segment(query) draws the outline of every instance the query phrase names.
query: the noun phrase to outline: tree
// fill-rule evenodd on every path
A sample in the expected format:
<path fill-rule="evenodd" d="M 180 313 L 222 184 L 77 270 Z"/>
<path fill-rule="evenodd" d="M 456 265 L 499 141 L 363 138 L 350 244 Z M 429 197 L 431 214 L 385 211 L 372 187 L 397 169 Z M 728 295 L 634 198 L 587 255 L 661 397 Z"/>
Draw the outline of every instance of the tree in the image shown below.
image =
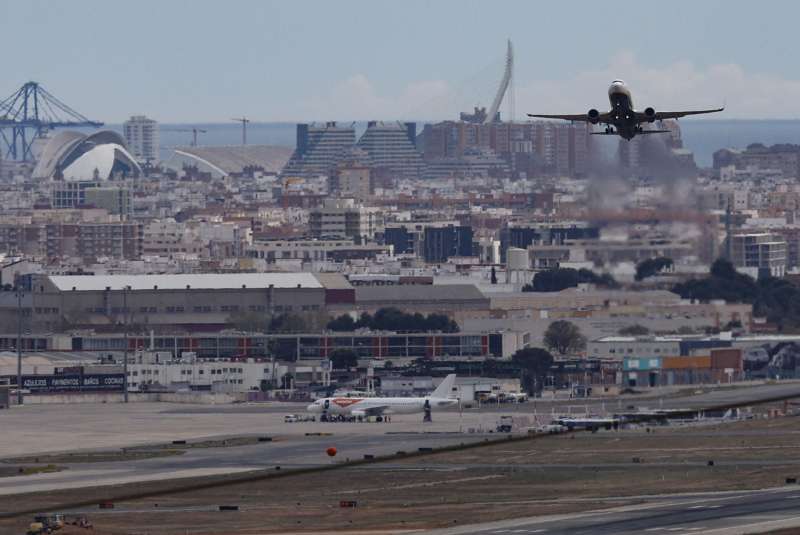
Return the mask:
<path fill-rule="evenodd" d="M 280 333 L 300 333 L 305 332 L 309 329 L 303 317 L 292 314 L 280 314 L 282 315 L 273 316 L 269 323 L 269 332 Z"/>
<path fill-rule="evenodd" d="M 640 281 L 655 275 L 665 268 L 670 268 L 674 265 L 673 260 L 667 257 L 659 257 L 655 258 L 647 259 L 638 264 L 636 268 L 635 280 Z"/>
<path fill-rule="evenodd" d="M 515 352 L 512 356 L 512 362 L 521 370 L 521 380 L 526 391 L 532 393 L 541 388 L 544 382 L 543 380 L 554 361 L 553 357 L 547 350 L 540 348 L 524 348 Z"/>
<path fill-rule="evenodd" d="M 329 321 L 327 325 L 327 329 L 334 331 L 341 332 L 352 332 L 356 330 L 356 323 L 354 319 L 348 314 L 344 314 L 330 321 Z"/>
<path fill-rule="evenodd" d="M 329 357 L 331 361 L 333 369 L 342 370 L 350 369 L 358 365 L 358 355 L 352 349 L 336 349 L 331 353 Z"/>
<path fill-rule="evenodd" d="M 581 333 L 579 328 L 575 324 L 561 319 L 550 324 L 544 335 L 544 343 L 550 349 L 556 351 L 562 355 L 569 353 L 575 353 L 583 350 L 586 346 L 586 339 Z"/>
<path fill-rule="evenodd" d="M 418 332 L 425 332 L 438 331 L 448 333 L 460 332 L 458 324 L 445 315 L 433 313 L 425 316 L 420 313 L 409 314 L 393 307 L 387 307 L 377 310 L 374 316 L 364 313 L 360 316 L 359 320 L 352 325 L 353 328 L 366 328 L 374 330 Z M 338 327 L 348 327 L 350 323 L 341 316 L 328 324 L 328 328 L 339 331 Z"/>
<path fill-rule="evenodd" d="M 534 277 L 531 285 L 525 285 L 522 290 L 528 292 L 557 292 L 572 287 L 576 287 L 582 283 L 594 284 L 598 286 L 609 288 L 616 288 L 620 286 L 615 279 L 609 274 L 598 275 L 592 271 L 584 268 L 577 270 L 570 268 L 557 268 L 539 272 Z"/>
<path fill-rule="evenodd" d="M 734 303 L 755 303 L 759 297 L 759 285 L 749 276 L 738 273 L 729 261 L 722 259 L 717 259 L 712 266 L 709 278 L 691 280 L 674 286 L 672 291 L 687 299 L 699 300 L 705 302 L 718 299 Z M 763 281 L 767 287 L 773 284 L 769 281 Z"/>
<path fill-rule="evenodd" d="M 238 330 L 246 332 L 267 332 L 269 329 L 269 316 L 253 312 L 240 312 L 229 315 L 228 323 Z"/>
<path fill-rule="evenodd" d="M 578 275 L 576 270 L 569 268 L 563 269 L 557 268 L 536 273 L 532 281 L 532 285 L 524 287 L 522 291 L 545 292 L 558 292 L 570 287 L 576 287 L 578 284 Z"/>
<path fill-rule="evenodd" d="M 634 324 L 621 328 L 618 332 L 619 335 L 624 336 L 644 336 L 650 334 L 650 330 L 646 327 L 642 325 L 638 324 Z"/>

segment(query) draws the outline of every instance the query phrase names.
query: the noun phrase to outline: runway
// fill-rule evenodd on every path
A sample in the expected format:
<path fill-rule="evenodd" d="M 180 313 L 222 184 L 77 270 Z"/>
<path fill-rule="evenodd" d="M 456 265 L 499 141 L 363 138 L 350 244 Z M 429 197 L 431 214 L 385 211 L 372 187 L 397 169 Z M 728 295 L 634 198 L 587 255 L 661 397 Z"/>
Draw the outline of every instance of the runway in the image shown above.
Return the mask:
<path fill-rule="evenodd" d="M 62 472 L 0 478 L 0 496 L 31 492 L 249 471 L 281 466 L 287 468 L 319 465 L 333 462 L 325 454 L 326 447 L 335 446 L 339 452 L 335 461 L 361 458 L 366 454 L 379 455 L 484 440 L 501 415 L 508 414 L 534 424 L 549 421 L 550 415 L 581 411 L 612 412 L 632 405 L 651 408 L 701 408 L 745 400 L 753 402 L 782 395 L 800 394 L 800 382 L 718 389 L 680 396 L 673 393 L 664 397 L 575 400 L 537 401 L 521 404 L 485 404 L 479 409 L 435 413 L 433 424 L 422 424 L 420 415 L 398 415 L 389 423 L 283 423 L 283 415 L 303 412 L 305 404 L 187 405 L 161 403 L 45 405 L 16 407 L 0 413 L 0 426 L 11 431 L 11 439 L 0 444 L 0 458 L 80 451 L 111 451 L 138 445 L 167 444 L 176 439 L 195 441 L 204 439 L 248 435 L 271 436 L 275 441 L 246 446 L 188 449 L 181 455 L 138 460 L 90 463 L 55 463 L 68 468 Z M 686 432 L 703 434 L 703 427 Z M 322 432 L 333 436 L 305 436 Z"/>
<path fill-rule="evenodd" d="M 420 447 L 438 447 L 466 442 L 467 438 L 460 434 L 423 434 L 401 433 L 375 435 L 291 436 L 274 441 L 245 446 L 189 449 L 184 454 L 129 461 L 63 464 L 67 469 L 61 472 L 0 478 L 0 496 L 61 489 L 78 488 L 156 480 L 234 473 L 254 470 L 273 469 L 278 465 L 283 469 L 316 466 L 363 458 L 364 454 L 379 455 L 393 454 L 399 451 L 414 452 Z M 325 450 L 331 446 L 336 446 L 337 454 L 335 458 L 328 457 Z"/>
<path fill-rule="evenodd" d="M 715 493 L 654 497 L 646 497 L 648 503 L 605 510 L 567 515 L 555 515 L 547 517 L 536 517 L 426 531 L 430 535 L 459 535 L 464 534 L 487 535 L 516 534 L 574 535 L 617 534 L 640 534 L 645 533 L 678 535 L 723 533 L 730 535 L 759 532 L 787 527 L 800 526 L 800 487 L 796 485 L 784 488 L 728 493 Z"/>

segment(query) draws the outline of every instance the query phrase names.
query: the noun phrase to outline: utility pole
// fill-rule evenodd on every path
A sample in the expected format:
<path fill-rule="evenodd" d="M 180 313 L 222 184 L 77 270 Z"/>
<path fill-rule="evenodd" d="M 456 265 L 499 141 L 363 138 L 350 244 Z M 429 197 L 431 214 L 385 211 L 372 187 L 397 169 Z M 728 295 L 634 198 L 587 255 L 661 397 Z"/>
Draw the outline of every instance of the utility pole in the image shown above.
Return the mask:
<path fill-rule="evenodd" d="M 251 121 L 244 116 L 239 118 L 232 118 L 231 121 L 241 122 L 242 126 L 242 144 L 243 146 L 247 145 L 247 124 Z"/>
<path fill-rule="evenodd" d="M 23 405 L 22 380 L 22 330 L 23 326 L 22 303 L 22 291 L 18 284 L 17 287 L 17 311 L 18 315 L 17 344 L 17 405 Z"/>
<path fill-rule="evenodd" d="M 123 288 L 123 320 L 124 342 L 123 383 L 123 395 L 124 403 L 128 403 L 129 399 L 128 392 L 128 317 L 127 294 L 131 286 L 127 285 Z"/>

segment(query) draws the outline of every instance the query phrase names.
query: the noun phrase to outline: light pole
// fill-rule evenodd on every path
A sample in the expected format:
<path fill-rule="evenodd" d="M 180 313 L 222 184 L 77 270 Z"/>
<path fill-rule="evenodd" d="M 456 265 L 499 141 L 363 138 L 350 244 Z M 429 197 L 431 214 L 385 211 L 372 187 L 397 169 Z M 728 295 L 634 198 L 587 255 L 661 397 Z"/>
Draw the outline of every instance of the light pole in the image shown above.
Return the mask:
<path fill-rule="evenodd" d="M 17 337 L 17 405 L 23 405 L 22 380 L 22 329 L 23 325 L 22 308 L 22 289 L 17 285 L 17 310 L 18 314 Z"/>
<path fill-rule="evenodd" d="M 123 395 L 124 403 L 128 403 L 129 399 L 128 392 L 128 320 L 127 293 L 131 286 L 127 285 L 123 288 L 123 320 L 124 342 L 123 381 Z"/>

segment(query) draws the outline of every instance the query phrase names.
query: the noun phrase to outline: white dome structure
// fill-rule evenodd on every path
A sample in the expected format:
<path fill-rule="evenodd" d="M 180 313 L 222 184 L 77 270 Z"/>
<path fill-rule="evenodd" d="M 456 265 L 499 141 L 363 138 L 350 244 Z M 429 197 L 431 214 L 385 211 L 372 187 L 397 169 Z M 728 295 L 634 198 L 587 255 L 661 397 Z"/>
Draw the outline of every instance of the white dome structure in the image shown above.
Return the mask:
<path fill-rule="evenodd" d="M 110 130 L 102 130 L 89 135 L 71 131 L 62 131 L 53 136 L 43 149 L 33 173 L 33 178 L 52 179 L 56 178 L 68 181 L 107 180 L 118 175 L 125 177 L 138 177 L 142 172 L 141 168 L 130 153 L 122 136 Z"/>

